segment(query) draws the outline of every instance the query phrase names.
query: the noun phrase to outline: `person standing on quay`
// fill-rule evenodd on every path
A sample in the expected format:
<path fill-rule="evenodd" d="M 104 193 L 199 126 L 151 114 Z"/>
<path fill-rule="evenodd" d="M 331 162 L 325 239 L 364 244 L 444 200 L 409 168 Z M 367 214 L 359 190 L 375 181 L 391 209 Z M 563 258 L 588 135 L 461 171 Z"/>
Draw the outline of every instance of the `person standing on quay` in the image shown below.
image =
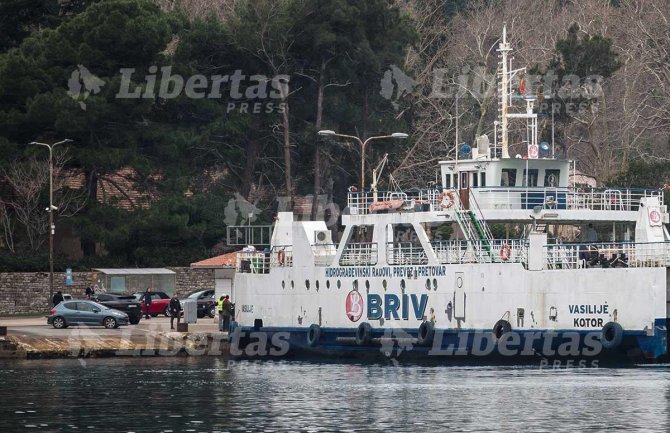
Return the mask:
<path fill-rule="evenodd" d="M 180 302 L 175 293 L 170 301 L 169 305 L 169 309 L 171 318 L 170 319 L 171 329 L 174 329 L 173 323 L 175 318 L 177 319 L 177 325 L 181 324 L 180 323 L 181 313 L 181 306 Z"/>
<path fill-rule="evenodd" d="M 223 325 L 224 320 L 223 311 L 224 296 L 222 295 L 217 302 L 217 307 L 219 319 L 219 331 L 221 332 L 224 330 Z"/>
<path fill-rule="evenodd" d="M 57 291 L 53 296 L 52 301 L 53 307 L 57 306 L 59 304 L 64 301 L 64 298 L 61 291 Z"/>
<path fill-rule="evenodd" d="M 145 292 L 144 296 L 145 310 L 145 319 L 149 319 L 150 317 L 149 312 L 151 301 L 151 289 L 152 288 L 148 287 Z"/>
<path fill-rule="evenodd" d="M 223 309 L 223 331 L 229 332 L 233 306 L 229 299 L 229 295 L 225 295 L 222 303 Z"/>

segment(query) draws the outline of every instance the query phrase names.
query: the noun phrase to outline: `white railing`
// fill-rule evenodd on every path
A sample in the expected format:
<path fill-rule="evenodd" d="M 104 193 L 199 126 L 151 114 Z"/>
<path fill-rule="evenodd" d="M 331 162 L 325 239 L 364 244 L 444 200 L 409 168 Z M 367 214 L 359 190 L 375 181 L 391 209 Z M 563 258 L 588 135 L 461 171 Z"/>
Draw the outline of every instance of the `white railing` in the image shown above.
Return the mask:
<path fill-rule="evenodd" d="M 314 257 L 315 266 L 331 266 L 336 256 L 337 250 L 337 244 L 315 244 L 311 246 Z"/>
<path fill-rule="evenodd" d="M 389 242 L 387 245 L 387 261 L 389 265 L 422 265 L 428 263 L 428 258 L 424 249 L 420 243 L 410 242 Z"/>
<path fill-rule="evenodd" d="M 378 250 L 377 243 L 350 243 L 345 246 L 339 261 L 340 266 L 353 266 L 376 265 L 378 260 Z"/>
<path fill-rule="evenodd" d="M 545 257 L 548 269 L 577 269 L 593 267 L 670 267 L 670 242 L 643 243 L 625 242 L 615 242 L 613 243 L 590 243 L 545 245 Z"/>
<path fill-rule="evenodd" d="M 351 215 L 363 215 L 386 210 L 383 204 L 388 204 L 389 211 L 432 211 L 440 209 L 438 198 L 441 192 L 434 189 L 422 190 L 395 191 L 365 192 L 349 192 L 347 204 Z"/>
<path fill-rule="evenodd" d="M 270 257 L 262 251 L 254 251 L 252 252 L 238 252 L 236 256 L 236 271 L 242 273 L 268 273 L 270 268 Z"/>
<path fill-rule="evenodd" d="M 270 259 L 270 267 L 293 267 L 293 247 L 290 245 L 281 245 L 279 246 L 273 246 L 271 250 Z"/>
<path fill-rule="evenodd" d="M 658 190 L 625 189 L 581 188 L 569 188 L 515 187 L 511 188 L 503 187 L 484 187 L 471 189 L 481 209 L 532 209 L 538 206 L 543 209 L 566 210 L 626 211 L 638 211 L 640 199 L 644 197 L 659 197 L 663 201 L 662 191 Z"/>
<path fill-rule="evenodd" d="M 543 209 L 562 210 L 628 211 L 638 211 L 640 199 L 644 197 L 658 197 L 663 203 L 663 193 L 659 190 L 604 188 L 588 188 L 522 187 L 480 187 L 471 189 L 471 198 L 482 210 L 495 209 L 532 209 L 539 206 Z M 442 191 L 438 189 L 395 191 L 393 192 L 349 192 L 347 204 L 351 215 L 361 215 L 386 211 L 384 204 L 388 204 L 389 211 L 443 211 L 438 199 Z M 459 206 L 457 202 L 449 209 L 453 210 Z M 454 192 L 457 200 L 458 192 Z"/>
<path fill-rule="evenodd" d="M 467 263 L 521 263 L 526 264 L 528 256 L 528 245 L 526 240 L 522 239 L 495 239 L 488 241 L 483 241 L 479 240 L 470 242 L 462 240 L 437 241 L 432 243 L 433 248 L 439 262 L 444 264 Z"/>

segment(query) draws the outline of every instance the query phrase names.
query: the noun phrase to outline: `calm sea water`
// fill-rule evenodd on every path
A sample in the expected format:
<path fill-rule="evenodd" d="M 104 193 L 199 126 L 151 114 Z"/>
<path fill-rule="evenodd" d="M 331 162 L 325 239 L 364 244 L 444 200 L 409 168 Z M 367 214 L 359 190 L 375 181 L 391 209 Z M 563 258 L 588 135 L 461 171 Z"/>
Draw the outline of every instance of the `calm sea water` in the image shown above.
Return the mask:
<path fill-rule="evenodd" d="M 670 366 L 554 370 L 529 367 L 477 367 L 272 361 L 262 362 L 242 361 L 230 365 L 218 358 L 148 358 L 144 359 L 120 359 L 0 362 L 0 432 L 30 431 L 181 432 L 247 431 L 252 432 L 309 431 L 432 431 L 580 431 L 585 430 L 670 431 Z"/>

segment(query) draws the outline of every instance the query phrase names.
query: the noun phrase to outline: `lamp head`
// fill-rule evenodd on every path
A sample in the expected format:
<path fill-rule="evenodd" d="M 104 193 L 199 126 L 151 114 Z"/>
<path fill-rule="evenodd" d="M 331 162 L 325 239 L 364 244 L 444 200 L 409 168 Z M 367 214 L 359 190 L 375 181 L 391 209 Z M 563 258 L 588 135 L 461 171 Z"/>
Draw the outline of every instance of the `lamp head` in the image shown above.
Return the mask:
<path fill-rule="evenodd" d="M 395 139 L 405 139 L 409 137 L 409 135 L 405 133 L 396 132 L 391 134 L 391 137 Z"/>
<path fill-rule="evenodd" d="M 323 136 L 334 136 L 336 133 L 334 131 L 330 130 L 320 130 L 319 132 L 318 130 L 318 135 Z"/>

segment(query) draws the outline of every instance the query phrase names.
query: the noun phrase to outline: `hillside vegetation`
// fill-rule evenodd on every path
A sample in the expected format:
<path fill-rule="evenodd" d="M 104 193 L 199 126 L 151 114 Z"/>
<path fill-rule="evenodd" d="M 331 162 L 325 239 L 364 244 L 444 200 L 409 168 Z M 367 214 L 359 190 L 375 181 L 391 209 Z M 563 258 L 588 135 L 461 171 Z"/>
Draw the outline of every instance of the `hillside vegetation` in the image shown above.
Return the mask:
<path fill-rule="evenodd" d="M 324 218 L 334 224 L 338 209 L 344 205 L 347 187 L 360 184 L 360 148 L 355 142 L 318 136 L 317 131 L 327 129 L 364 138 L 394 132 L 409 133 L 409 140 L 375 140 L 366 150 L 368 188 L 372 169 L 387 152 L 390 158 L 379 188 L 426 186 L 436 178 L 437 161 L 454 151 L 457 115 L 460 141 L 472 144 L 477 136 L 487 133 L 493 141 L 493 124 L 497 110 L 495 96 L 496 45 L 505 21 L 515 52 L 515 67 L 527 67 L 526 90 L 545 96 L 540 123 L 541 140 L 551 142 L 551 111 L 554 107 L 556 154 L 578 161 L 578 169 L 605 183 L 657 188 L 669 182 L 670 82 L 670 4 L 664 0 L 228 0 L 91 0 L 3 0 L 0 4 L 0 270 L 44 270 L 46 262 L 48 187 L 47 149 L 29 142 L 73 141 L 56 147 L 54 179 L 57 233 L 68 238 L 58 242 L 57 268 L 105 266 L 158 266 L 183 265 L 230 249 L 225 243 L 226 225 L 253 223 L 271 223 L 275 210 L 297 208 L 307 217 Z M 67 240 L 80 245 L 62 247 Z"/>

